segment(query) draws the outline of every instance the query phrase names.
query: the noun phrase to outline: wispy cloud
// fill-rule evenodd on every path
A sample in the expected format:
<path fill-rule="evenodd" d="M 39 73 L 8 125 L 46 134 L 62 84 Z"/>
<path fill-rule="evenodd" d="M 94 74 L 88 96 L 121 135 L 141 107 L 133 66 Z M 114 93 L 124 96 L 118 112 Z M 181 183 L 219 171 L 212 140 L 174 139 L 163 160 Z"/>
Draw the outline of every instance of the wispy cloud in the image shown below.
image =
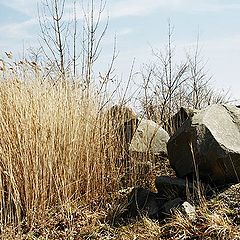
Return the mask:
<path fill-rule="evenodd" d="M 185 11 L 204 12 L 218 12 L 223 11 L 236 10 L 240 9 L 240 3 L 236 3 L 235 1 L 231 0 L 227 1 L 221 0 L 194 0 L 196 1 L 188 0 L 179 0 L 179 4 L 180 3 L 177 10 L 180 11 Z"/>
<path fill-rule="evenodd" d="M 161 7 L 172 6 L 174 6 L 179 3 L 179 0 L 123 0 L 121 1 L 117 1 L 112 4 L 110 4 L 110 10 L 109 8 L 111 18 L 115 18 L 129 16 L 145 16 L 151 14 L 151 12 Z"/>
<path fill-rule="evenodd" d="M 232 10 L 236 10 L 240 9 L 240 4 L 232 1 L 227 1 L 225 2 L 221 0 L 193 0 L 195 1 L 189 0 L 122 0 L 118 1 L 109 1 L 109 6 L 110 4 L 109 10 L 111 18 L 116 18 L 130 16 L 147 16 L 160 9 L 176 11 L 187 12 L 215 12 Z"/>
<path fill-rule="evenodd" d="M 111 18 L 116 18 L 130 16 L 146 16 L 162 8 L 177 11 L 199 11 L 214 12 L 218 11 L 239 10 L 240 8 L 240 2 L 232 0 L 227 1 L 221 0 L 158 0 L 107 0 L 108 11 Z M 9 1 L 2 1 L 0 4 L 6 6 L 24 14 L 28 16 L 37 17 L 37 5 L 39 1 L 33 0 L 13 0 Z M 77 3 L 77 12 L 78 18 L 83 18 L 82 10 Z M 73 1 L 66 1 L 66 9 L 72 9 L 73 5 Z"/>
<path fill-rule="evenodd" d="M 37 43 L 32 39 L 36 38 L 36 34 L 33 33 L 36 32 L 35 27 L 36 27 L 38 23 L 36 19 L 32 18 L 32 19 L 25 21 L 16 23 L 12 23 L 6 24 L 2 26 L 0 24 L 0 32 L 2 33 L 0 37 L 0 45 L 1 51 L 6 51 L 10 50 L 16 53 L 23 47 L 23 43 L 30 44 L 33 46 Z"/>
<path fill-rule="evenodd" d="M 5 37 L 9 38 L 7 39 L 14 38 L 12 39 L 28 37 L 32 35 L 32 31 L 31 33 L 30 29 L 31 28 L 37 24 L 39 24 L 38 23 L 37 19 L 33 18 L 32 19 L 25 21 L 17 23 L 6 24 L 6 25 L 0 27 L 0 32 L 3 33 L 7 33 Z"/>
<path fill-rule="evenodd" d="M 126 28 L 119 30 L 117 34 L 118 38 L 120 36 L 124 36 L 129 34 L 133 32 L 133 29 L 129 28 Z"/>
<path fill-rule="evenodd" d="M 118 18 L 128 16 L 145 16 L 149 15 L 153 11 L 159 8 L 159 7 L 176 6 L 182 1 L 180 0 L 107 0 L 106 8 L 105 9 L 106 11 L 102 13 L 102 17 L 101 20 L 105 20 L 106 18 L 110 17 L 110 19 Z M 79 3 L 76 4 L 76 9 L 77 19 L 83 19 L 84 17 L 84 11 L 86 13 L 89 6 L 86 0 L 84 3 L 83 5 Z M 66 2 L 65 6 L 66 8 L 69 12 L 73 12 L 73 3 L 71 2 Z M 96 11 L 99 9 L 99 2 L 101 1 L 96 1 L 95 7 Z"/>
<path fill-rule="evenodd" d="M 31 0 L 9 0 L 7 1 L 1 1 L 0 5 L 1 5 L 14 9 L 16 11 L 26 15 L 30 17 L 36 17 L 37 11 L 37 2 L 39 1 Z"/>

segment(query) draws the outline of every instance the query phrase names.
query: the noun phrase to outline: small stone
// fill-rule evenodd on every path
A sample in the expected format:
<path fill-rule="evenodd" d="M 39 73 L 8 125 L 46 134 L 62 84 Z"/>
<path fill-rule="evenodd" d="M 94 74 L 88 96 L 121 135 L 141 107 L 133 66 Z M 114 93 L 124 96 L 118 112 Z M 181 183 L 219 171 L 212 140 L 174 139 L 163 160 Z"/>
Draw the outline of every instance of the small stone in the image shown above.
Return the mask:
<path fill-rule="evenodd" d="M 189 202 L 185 201 L 186 202 L 182 203 L 182 208 L 183 206 L 184 211 L 189 218 L 190 220 L 195 221 L 196 219 L 196 214 L 195 207 L 190 204 Z"/>

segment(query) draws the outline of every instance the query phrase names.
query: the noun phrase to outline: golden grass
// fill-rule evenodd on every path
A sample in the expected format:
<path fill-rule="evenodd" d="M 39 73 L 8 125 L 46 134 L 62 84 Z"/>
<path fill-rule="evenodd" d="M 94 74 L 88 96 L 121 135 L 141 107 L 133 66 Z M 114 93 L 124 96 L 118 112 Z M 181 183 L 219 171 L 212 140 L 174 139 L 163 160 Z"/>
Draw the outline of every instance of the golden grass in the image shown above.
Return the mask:
<path fill-rule="evenodd" d="M 0 219 L 2 223 L 20 223 L 24 218 L 29 225 L 54 206 L 66 208 L 88 205 L 89 210 L 113 200 L 116 193 L 121 188 L 121 180 L 125 174 L 122 162 L 116 164 L 117 160 L 124 158 L 124 153 L 118 151 L 119 142 L 116 136 L 116 129 L 120 128 L 116 122 L 113 127 L 109 123 L 109 116 L 101 109 L 99 97 L 93 90 L 88 99 L 83 93 L 82 89 L 69 83 L 55 83 L 48 81 L 39 81 L 35 80 L 26 82 L 13 79 L 0 81 L 0 169 Z"/>
<path fill-rule="evenodd" d="M 215 203 L 204 200 L 196 208 L 196 219 L 191 219 L 180 211 L 176 210 L 172 216 L 166 224 L 162 226 L 163 235 L 167 236 L 171 239 L 216 239 L 220 240 L 229 239 L 233 239 L 235 240 L 240 239 L 240 228 L 230 220 L 228 216 L 229 208 L 219 201 Z"/>

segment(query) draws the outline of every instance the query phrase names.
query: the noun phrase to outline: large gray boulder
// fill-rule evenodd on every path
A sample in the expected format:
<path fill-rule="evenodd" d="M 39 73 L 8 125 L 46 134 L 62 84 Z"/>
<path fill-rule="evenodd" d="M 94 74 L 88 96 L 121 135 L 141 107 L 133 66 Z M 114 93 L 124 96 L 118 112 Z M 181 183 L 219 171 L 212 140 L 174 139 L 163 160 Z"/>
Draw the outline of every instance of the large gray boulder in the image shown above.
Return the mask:
<path fill-rule="evenodd" d="M 192 116 L 187 119 L 177 130 L 173 136 L 170 139 L 167 145 L 169 160 L 178 177 L 194 176 L 196 171 L 198 172 L 201 180 L 218 184 L 224 184 L 234 182 L 239 182 L 240 174 L 240 109 L 234 106 L 226 105 L 217 105 L 217 104 L 198 111 L 194 111 Z"/>
<path fill-rule="evenodd" d="M 125 155 L 129 155 L 131 153 L 155 154 L 156 155 L 160 154 L 167 155 L 167 149 L 166 145 L 169 138 L 168 133 L 161 127 L 153 121 L 144 119 L 139 119 L 136 114 L 131 108 L 124 105 L 115 105 L 108 110 L 105 114 L 105 127 L 108 134 L 105 134 L 108 138 L 110 134 L 112 140 L 113 136 L 119 144 L 119 148 Z"/>
<path fill-rule="evenodd" d="M 149 153 L 157 155 L 167 155 L 167 143 L 169 139 L 169 136 L 167 132 L 155 122 L 150 120 L 142 119 L 140 121 L 135 133 L 134 133 L 129 149 L 132 152 L 145 153 Z"/>

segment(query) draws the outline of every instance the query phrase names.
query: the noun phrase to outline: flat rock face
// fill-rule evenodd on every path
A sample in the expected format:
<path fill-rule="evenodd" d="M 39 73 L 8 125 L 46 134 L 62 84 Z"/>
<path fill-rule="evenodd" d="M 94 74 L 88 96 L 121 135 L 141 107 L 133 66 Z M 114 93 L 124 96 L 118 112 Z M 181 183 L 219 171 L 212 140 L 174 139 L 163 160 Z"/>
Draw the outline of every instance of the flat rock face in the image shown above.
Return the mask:
<path fill-rule="evenodd" d="M 211 105 L 205 109 L 198 111 L 194 111 L 193 116 L 186 120 L 183 124 L 170 139 L 167 146 L 170 163 L 176 172 L 178 177 L 184 177 L 190 175 L 194 175 L 196 170 L 198 171 L 201 179 L 205 181 L 212 182 L 216 184 L 224 184 L 234 182 L 238 182 L 240 177 L 240 109 L 234 106 L 224 105 Z"/>
<path fill-rule="evenodd" d="M 130 151 L 135 152 L 147 153 L 149 152 L 153 154 L 167 154 L 167 149 L 166 145 L 169 139 L 169 136 L 167 132 L 156 123 L 150 120 L 141 119 L 139 124 L 135 133 L 133 136 L 130 146 Z"/>
<path fill-rule="evenodd" d="M 233 106 L 216 105 L 212 105 L 212 106 L 205 109 L 194 115 L 192 119 L 192 126 L 196 126 L 200 124 L 205 125 L 210 132 L 218 143 L 224 148 L 228 150 L 233 152 L 240 153 L 240 110 Z M 201 134 L 201 129 L 198 133 Z"/>

